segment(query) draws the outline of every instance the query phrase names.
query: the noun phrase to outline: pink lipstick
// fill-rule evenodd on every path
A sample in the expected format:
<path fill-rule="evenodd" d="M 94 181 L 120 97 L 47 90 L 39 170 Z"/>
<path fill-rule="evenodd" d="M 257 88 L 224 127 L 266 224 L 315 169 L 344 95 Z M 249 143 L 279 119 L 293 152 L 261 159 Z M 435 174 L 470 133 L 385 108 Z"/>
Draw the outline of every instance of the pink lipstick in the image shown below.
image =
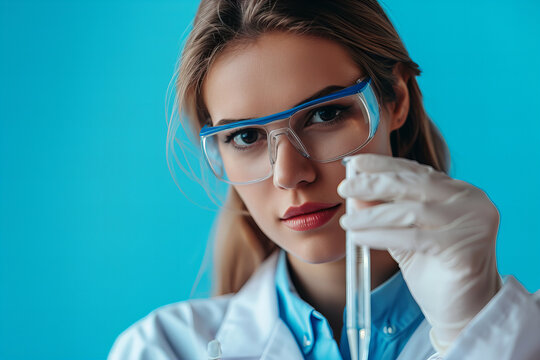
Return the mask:
<path fill-rule="evenodd" d="M 337 211 L 341 204 L 315 203 L 306 203 L 298 207 L 290 207 L 281 218 L 281 221 L 292 230 L 297 231 L 306 231 L 318 228 L 330 221 Z"/>

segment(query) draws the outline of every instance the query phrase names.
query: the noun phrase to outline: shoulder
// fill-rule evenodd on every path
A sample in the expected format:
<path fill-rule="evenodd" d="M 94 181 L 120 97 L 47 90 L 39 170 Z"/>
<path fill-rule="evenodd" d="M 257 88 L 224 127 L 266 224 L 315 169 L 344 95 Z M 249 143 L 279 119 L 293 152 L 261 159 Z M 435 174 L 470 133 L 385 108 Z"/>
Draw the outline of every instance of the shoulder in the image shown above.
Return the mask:
<path fill-rule="evenodd" d="M 116 340 L 109 355 L 108 360 L 131 359 L 188 359 L 205 358 L 207 343 L 213 339 L 222 322 L 230 302 L 232 294 L 208 299 L 191 300 L 167 305 L 155 310 L 125 330 Z"/>
<path fill-rule="evenodd" d="M 274 276 L 277 256 L 270 256 L 256 271 L 238 293 L 207 299 L 191 300 L 167 305 L 157 309 L 125 330 L 116 340 L 109 355 L 108 360 L 121 360 L 126 359 L 135 360 L 150 359 L 154 360 L 169 359 L 206 359 L 206 349 L 209 341 L 219 338 L 224 343 L 230 344 L 237 342 L 239 336 L 243 336 L 250 341 L 266 339 L 271 325 L 277 320 L 278 315 Z M 253 323 L 254 318 L 258 319 L 257 323 L 264 323 L 260 328 L 247 326 Z M 260 309 L 266 309 L 262 314 Z"/>

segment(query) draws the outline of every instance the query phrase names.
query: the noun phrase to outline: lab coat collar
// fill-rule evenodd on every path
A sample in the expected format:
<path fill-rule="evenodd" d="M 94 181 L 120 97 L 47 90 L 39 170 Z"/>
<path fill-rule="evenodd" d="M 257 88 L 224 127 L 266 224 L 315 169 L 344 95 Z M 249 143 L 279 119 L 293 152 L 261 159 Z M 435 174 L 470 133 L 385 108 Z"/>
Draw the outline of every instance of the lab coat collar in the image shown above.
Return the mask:
<path fill-rule="evenodd" d="M 222 324 L 216 335 L 216 339 L 220 342 L 224 359 L 231 358 L 249 358 L 265 360 L 297 360 L 303 357 L 292 334 L 284 322 L 279 318 L 275 282 L 275 271 L 279 252 L 275 252 L 264 262 L 250 279 L 231 300 Z"/>

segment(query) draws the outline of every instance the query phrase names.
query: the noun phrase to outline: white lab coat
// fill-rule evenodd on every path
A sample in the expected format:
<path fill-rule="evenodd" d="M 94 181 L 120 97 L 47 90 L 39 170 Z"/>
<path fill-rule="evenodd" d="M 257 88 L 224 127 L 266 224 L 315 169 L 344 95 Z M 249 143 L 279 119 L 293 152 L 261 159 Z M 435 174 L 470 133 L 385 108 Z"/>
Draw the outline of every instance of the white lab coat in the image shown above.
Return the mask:
<path fill-rule="evenodd" d="M 161 307 L 133 325 L 118 337 L 109 355 L 109 360 L 160 360 L 168 359 L 207 360 L 207 343 L 216 338 L 221 344 L 223 359 L 300 360 L 303 356 L 292 334 L 285 323 L 279 318 L 277 297 L 275 285 L 275 272 L 277 261 L 277 253 L 268 258 L 238 293 L 209 299 L 185 301 Z M 540 291 L 534 295 L 530 294 L 511 276 L 500 291 L 484 309 L 475 317 L 458 338 L 444 360 L 488 359 L 493 360 L 540 360 Z M 429 341 L 430 325 L 424 320 L 414 333 L 400 354 L 398 360 L 444 359 L 436 354 Z"/>

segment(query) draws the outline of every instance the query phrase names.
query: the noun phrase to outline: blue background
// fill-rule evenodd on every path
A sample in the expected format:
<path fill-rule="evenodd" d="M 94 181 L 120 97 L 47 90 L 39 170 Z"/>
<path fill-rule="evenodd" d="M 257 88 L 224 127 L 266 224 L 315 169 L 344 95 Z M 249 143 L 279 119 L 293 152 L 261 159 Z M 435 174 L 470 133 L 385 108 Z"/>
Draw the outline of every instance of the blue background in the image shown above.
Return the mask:
<path fill-rule="evenodd" d="M 0 1 L 0 359 L 104 359 L 117 334 L 157 306 L 209 293 L 208 270 L 198 287 L 194 287 L 215 213 L 188 201 L 174 185 L 165 162 L 165 95 L 187 27 L 197 8 L 196 1 Z M 540 4 L 536 1 L 453 1 L 449 2 L 388 0 L 384 2 L 412 57 L 424 71 L 420 79 L 427 109 L 449 143 L 453 166 L 452 175 L 483 188 L 500 209 L 501 219 L 498 247 L 499 266 L 503 274 L 513 273 L 530 291 L 540 288 L 539 256 L 540 176 L 540 117 L 538 112 L 540 93 Z M 214 208 L 200 188 L 179 173 L 180 186 L 197 203 Z"/>

